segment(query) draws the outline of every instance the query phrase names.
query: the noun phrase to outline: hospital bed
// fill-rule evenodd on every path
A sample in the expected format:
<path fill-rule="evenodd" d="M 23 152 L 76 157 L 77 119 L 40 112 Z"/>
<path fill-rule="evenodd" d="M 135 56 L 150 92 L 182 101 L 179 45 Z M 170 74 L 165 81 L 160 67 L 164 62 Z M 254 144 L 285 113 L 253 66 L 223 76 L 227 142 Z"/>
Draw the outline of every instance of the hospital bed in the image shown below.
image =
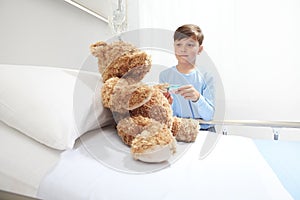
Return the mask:
<path fill-rule="evenodd" d="M 299 177 L 291 177 L 299 172 L 299 163 L 294 162 L 293 173 L 285 173 L 286 178 L 281 176 L 280 168 L 273 168 L 280 160 L 275 161 L 267 148 L 282 141 L 271 140 L 254 140 L 246 137 L 225 135 L 200 130 L 195 143 L 178 143 L 177 153 L 167 162 L 150 164 L 133 160 L 126 145 L 122 143 L 117 135 L 111 114 L 99 102 L 99 95 L 95 95 L 101 86 L 101 78 L 99 74 L 77 70 L 32 66 L 0 65 L 0 174 L 0 190 L 11 192 L 40 199 L 177 199 L 297 199 L 299 192 L 294 188 L 299 188 Z M 205 158 L 199 158 L 208 137 L 214 137 L 216 140 L 212 149 Z M 299 142 L 295 142 L 293 152 L 299 152 Z M 287 184 L 285 180 L 294 179 Z M 278 154 L 275 147 L 274 153 Z"/>

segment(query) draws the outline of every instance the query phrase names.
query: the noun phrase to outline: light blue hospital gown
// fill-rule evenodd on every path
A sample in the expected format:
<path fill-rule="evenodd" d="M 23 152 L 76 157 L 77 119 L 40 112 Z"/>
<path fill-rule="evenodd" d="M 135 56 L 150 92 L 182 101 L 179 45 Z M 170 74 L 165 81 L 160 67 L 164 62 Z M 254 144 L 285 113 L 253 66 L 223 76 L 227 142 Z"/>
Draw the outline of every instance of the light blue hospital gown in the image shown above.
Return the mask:
<path fill-rule="evenodd" d="M 208 121 L 213 119 L 214 111 L 214 98 L 213 91 L 210 91 L 203 77 L 200 72 L 196 69 L 188 74 L 183 74 L 179 72 L 175 65 L 161 72 L 159 76 L 159 83 L 167 83 L 171 85 L 175 84 L 176 85 L 193 85 L 195 89 L 200 92 L 201 96 L 197 102 L 193 102 L 189 100 L 184 99 L 181 95 L 171 94 L 173 98 L 172 108 L 174 116 L 185 118 L 195 118 L 202 119 Z M 201 125 L 202 130 L 210 127 L 210 125 Z"/>

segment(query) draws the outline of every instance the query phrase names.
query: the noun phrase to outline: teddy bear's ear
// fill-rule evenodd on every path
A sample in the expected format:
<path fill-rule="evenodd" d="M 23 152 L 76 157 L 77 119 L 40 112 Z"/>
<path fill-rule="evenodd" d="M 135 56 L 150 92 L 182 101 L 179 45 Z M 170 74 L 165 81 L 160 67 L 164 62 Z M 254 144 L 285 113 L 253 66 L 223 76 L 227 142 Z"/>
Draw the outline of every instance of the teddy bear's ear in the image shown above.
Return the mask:
<path fill-rule="evenodd" d="M 91 54 L 95 56 L 96 57 L 100 56 L 102 52 L 101 49 L 102 51 L 103 47 L 107 46 L 107 43 L 103 42 L 104 41 L 100 41 L 95 43 L 91 45 L 90 46 L 90 50 Z"/>

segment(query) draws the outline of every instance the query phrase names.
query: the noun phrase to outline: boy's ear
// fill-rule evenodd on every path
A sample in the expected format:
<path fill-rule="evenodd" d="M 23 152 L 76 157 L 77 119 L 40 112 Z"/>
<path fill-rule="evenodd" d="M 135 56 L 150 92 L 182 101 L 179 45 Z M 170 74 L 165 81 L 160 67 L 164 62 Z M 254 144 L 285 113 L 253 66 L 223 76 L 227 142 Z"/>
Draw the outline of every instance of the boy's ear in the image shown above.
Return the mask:
<path fill-rule="evenodd" d="M 201 46 L 199 46 L 198 54 L 200 54 L 202 52 L 203 48 L 202 44 Z"/>

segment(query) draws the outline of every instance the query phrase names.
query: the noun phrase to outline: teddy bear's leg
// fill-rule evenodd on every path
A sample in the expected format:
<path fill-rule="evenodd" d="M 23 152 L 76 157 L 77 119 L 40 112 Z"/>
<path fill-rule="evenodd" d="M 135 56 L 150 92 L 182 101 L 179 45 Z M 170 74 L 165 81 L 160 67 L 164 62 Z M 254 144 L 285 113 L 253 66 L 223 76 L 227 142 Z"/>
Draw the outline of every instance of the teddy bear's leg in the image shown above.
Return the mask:
<path fill-rule="evenodd" d="M 171 130 L 177 141 L 188 142 L 193 142 L 195 141 L 200 128 L 199 123 L 197 120 L 192 119 L 180 118 L 174 117 L 172 128 Z"/>
<path fill-rule="evenodd" d="M 146 162 L 154 163 L 161 162 L 168 160 L 176 151 L 176 141 L 171 132 L 169 128 L 165 125 L 158 126 L 150 126 L 139 134 L 135 138 L 132 142 L 131 148 L 131 152 L 134 158 L 134 159 Z"/>
<path fill-rule="evenodd" d="M 117 125 L 117 130 L 118 134 L 124 143 L 128 145 L 129 146 L 131 146 L 132 141 L 136 136 L 137 135 L 141 133 L 144 127 L 139 125 L 135 123 L 133 118 L 129 117 L 123 119 L 121 119 Z"/>
<path fill-rule="evenodd" d="M 139 134 L 143 131 L 148 129 L 151 127 L 161 127 L 162 125 L 158 122 L 152 119 L 141 116 L 138 116 L 134 117 L 128 117 L 121 119 L 117 125 L 118 136 L 119 135 L 120 136 L 124 143 L 130 146 L 131 146 L 132 140 Z"/>

